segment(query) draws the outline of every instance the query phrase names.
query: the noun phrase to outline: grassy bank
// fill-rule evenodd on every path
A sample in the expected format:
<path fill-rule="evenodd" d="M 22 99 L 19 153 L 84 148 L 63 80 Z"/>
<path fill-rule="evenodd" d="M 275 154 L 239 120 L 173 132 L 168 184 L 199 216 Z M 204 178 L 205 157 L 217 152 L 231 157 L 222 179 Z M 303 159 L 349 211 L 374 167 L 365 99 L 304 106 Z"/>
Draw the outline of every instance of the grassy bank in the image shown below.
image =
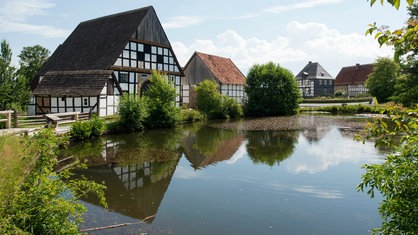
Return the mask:
<path fill-rule="evenodd" d="M 361 105 L 363 104 L 351 105 L 348 104 L 343 106 L 341 105 L 324 106 L 318 107 L 302 107 L 300 108 L 300 112 L 328 112 L 334 114 L 350 114 L 369 113 L 374 113 L 374 114 L 383 112 L 385 110 L 385 106 Z"/>

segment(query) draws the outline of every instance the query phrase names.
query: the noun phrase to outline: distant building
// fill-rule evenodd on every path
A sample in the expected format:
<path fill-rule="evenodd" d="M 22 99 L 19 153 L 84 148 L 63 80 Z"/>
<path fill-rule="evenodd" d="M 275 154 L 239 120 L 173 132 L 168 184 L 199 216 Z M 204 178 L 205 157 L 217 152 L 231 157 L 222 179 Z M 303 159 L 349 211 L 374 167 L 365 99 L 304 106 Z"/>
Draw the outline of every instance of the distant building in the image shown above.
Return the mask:
<path fill-rule="evenodd" d="M 67 39 L 55 51 L 41 69 L 31 85 L 33 98 L 28 113 L 35 114 L 71 112 L 88 112 L 97 113 L 101 116 L 112 115 L 116 113 L 121 94 L 126 93 L 138 95 L 147 88 L 153 70 L 164 73 L 175 84 L 177 95 L 176 102 L 180 105 L 182 91 L 181 80 L 183 73 L 168 39 L 153 7 L 149 6 L 143 8 L 102 17 L 80 23 Z"/>
<path fill-rule="evenodd" d="M 295 77 L 298 84 L 298 87 L 303 98 L 304 97 L 332 96 L 334 93 L 334 79 L 319 63 L 310 61 Z"/>
<path fill-rule="evenodd" d="M 373 68 L 373 64 L 365 64 L 363 65 L 357 64 L 354 66 L 343 67 L 338 74 L 335 81 L 335 92 L 340 91 L 346 92 L 349 97 L 355 97 L 361 95 L 367 94 L 368 90 L 365 86 L 366 81 Z"/>
<path fill-rule="evenodd" d="M 221 94 L 232 98 L 239 103 L 242 103 L 244 96 L 244 87 L 246 78 L 236 66 L 231 59 L 223 57 L 201 53 L 202 52 L 195 52 L 184 67 L 185 80 L 192 87 L 197 85 L 201 82 L 208 79 L 213 80 L 217 83 Z M 190 99 L 191 107 L 196 99 L 191 94 Z"/>

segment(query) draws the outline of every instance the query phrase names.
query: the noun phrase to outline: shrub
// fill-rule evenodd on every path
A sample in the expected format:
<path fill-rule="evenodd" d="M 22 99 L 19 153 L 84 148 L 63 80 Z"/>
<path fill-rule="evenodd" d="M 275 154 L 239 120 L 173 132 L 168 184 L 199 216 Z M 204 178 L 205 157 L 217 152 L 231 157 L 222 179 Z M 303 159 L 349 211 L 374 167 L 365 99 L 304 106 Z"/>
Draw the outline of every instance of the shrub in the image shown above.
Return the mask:
<path fill-rule="evenodd" d="M 196 104 L 198 109 L 203 113 L 210 119 L 221 118 L 223 114 L 219 111 L 222 105 L 222 96 L 218 90 L 218 86 L 215 81 L 211 80 L 205 80 L 197 85 L 196 90 L 197 95 L 197 99 Z"/>
<path fill-rule="evenodd" d="M 91 119 L 86 121 L 78 121 L 72 124 L 70 134 L 76 139 L 82 140 L 100 136 L 103 133 L 104 129 L 104 123 L 97 115 L 93 115 Z"/>
<path fill-rule="evenodd" d="M 120 124 L 120 128 L 130 131 L 136 131 L 144 129 L 143 122 L 148 115 L 146 104 L 139 97 L 125 93 L 121 98 L 119 104 L 119 112 L 120 118 L 119 122 Z"/>
<path fill-rule="evenodd" d="M 180 113 L 181 119 L 180 117 L 181 122 L 192 122 L 204 120 L 205 118 L 203 114 L 197 110 L 191 109 L 181 109 Z"/>
<path fill-rule="evenodd" d="M 144 94 L 143 98 L 145 102 L 149 114 L 145 117 L 144 122 L 145 126 L 151 128 L 160 128 L 171 127 L 175 125 L 180 119 L 180 109 L 176 105 L 175 101 L 176 97 L 176 90 L 172 83 L 168 79 L 166 75 L 162 75 L 154 71 L 154 72 L 150 79 L 151 83 L 148 90 Z"/>
<path fill-rule="evenodd" d="M 253 116 L 287 115 L 296 113 L 299 106 L 300 98 L 300 93 L 294 75 L 287 69 L 281 67 L 271 62 L 263 65 L 254 65 L 250 70 L 247 76 L 245 91 L 247 95 L 248 99 L 245 105 L 245 111 L 246 115 Z"/>
<path fill-rule="evenodd" d="M 56 137 L 53 133 L 51 129 L 44 129 L 37 133 L 29 140 L 30 146 L 28 145 L 29 155 L 21 159 L 26 162 L 29 169 L 29 173 L 25 174 L 24 180 L 9 197 L 9 199 L 0 209 L 0 231 L 4 234 L 79 234 L 78 225 L 82 223 L 83 219 L 82 215 L 86 210 L 85 206 L 77 200 L 90 193 L 98 195 L 101 203 L 106 206 L 104 195 L 104 186 L 85 179 L 77 180 L 70 179 L 71 173 L 68 169 L 59 172 L 53 171 L 57 164 L 57 157 L 59 150 L 59 146 L 65 145 L 66 140 Z"/>
<path fill-rule="evenodd" d="M 223 117 L 228 118 L 238 118 L 243 116 L 243 110 L 241 106 L 233 99 L 229 97 L 225 96 L 222 96 L 221 112 Z"/>

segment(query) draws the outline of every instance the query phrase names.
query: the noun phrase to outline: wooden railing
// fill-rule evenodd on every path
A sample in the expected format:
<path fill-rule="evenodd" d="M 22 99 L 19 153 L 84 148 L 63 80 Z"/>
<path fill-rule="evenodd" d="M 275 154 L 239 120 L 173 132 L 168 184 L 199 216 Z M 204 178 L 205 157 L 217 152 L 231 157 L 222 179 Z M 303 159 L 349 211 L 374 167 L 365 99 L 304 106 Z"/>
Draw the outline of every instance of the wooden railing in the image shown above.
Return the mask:
<path fill-rule="evenodd" d="M 23 115 L 18 115 L 18 113 L 12 110 L 5 111 L 0 111 L 0 123 L 5 122 L 5 129 L 14 128 L 33 128 L 40 127 L 48 125 L 51 125 L 56 128 L 60 124 L 72 123 L 78 120 L 88 120 L 92 114 L 88 113 L 73 112 L 69 113 L 60 113 L 40 115 L 29 116 Z"/>

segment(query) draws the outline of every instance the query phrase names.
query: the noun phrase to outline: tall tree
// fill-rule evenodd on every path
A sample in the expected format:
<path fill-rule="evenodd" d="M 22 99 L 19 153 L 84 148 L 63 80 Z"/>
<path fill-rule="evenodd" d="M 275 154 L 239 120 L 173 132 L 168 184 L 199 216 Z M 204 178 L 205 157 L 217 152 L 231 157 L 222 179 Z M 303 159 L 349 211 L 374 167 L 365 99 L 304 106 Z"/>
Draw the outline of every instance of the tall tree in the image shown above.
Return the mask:
<path fill-rule="evenodd" d="M 30 83 L 44 63 L 46 62 L 48 58 L 50 53 L 49 50 L 39 45 L 35 45 L 35 46 L 24 47 L 21 52 L 18 56 L 20 60 L 20 68 L 18 72 L 18 73 L 26 79 L 27 83 Z"/>
<path fill-rule="evenodd" d="M 26 80 L 24 77 L 17 73 L 16 68 L 11 64 L 12 52 L 6 40 L 2 40 L 1 44 L 0 55 L 0 110 L 12 109 L 21 110 L 25 110 L 29 101 L 30 95 Z"/>
<path fill-rule="evenodd" d="M 246 115 L 255 116 L 269 116 L 294 114 L 299 106 L 300 94 L 294 75 L 287 69 L 280 67 L 280 65 L 271 62 L 261 65 L 255 64 L 250 70 L 247 76 L 245 91 L 247 95 L 248 99 L 245 105 L 245 109 Z"/>
<path fill-rule="evenodd" d="M 391 59 L 386 57 L 382 57 L 377 59 L 375 64 L 371 73 L 366 81 L 366 86 L 368 89 L 370 94 L 378 99 L 379 102 L 385 102 L 389 100 L 387 99 L 394 94 L 395 88 L 396 79 L 397 79 L 400 73 L 400 65 Z"/>

